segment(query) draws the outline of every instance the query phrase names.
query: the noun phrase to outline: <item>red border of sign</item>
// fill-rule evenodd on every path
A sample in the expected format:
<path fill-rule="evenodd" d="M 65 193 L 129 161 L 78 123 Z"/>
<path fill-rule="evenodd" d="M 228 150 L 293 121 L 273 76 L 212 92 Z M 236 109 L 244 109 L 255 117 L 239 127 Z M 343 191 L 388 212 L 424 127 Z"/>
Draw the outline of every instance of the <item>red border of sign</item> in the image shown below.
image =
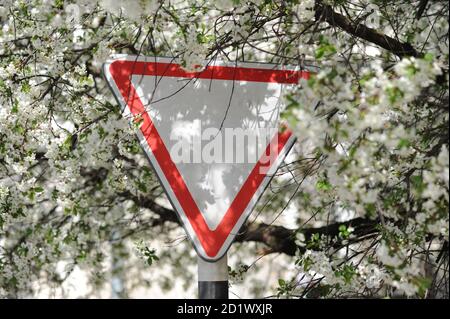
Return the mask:
<path fill-rule="evenodd" d="M 216 229 L 210 230 L 206 222 L 175 164 L 171 159 L 170 154 L 161 138 L 137 93 L 131 81 L 131 75 L 166 76 L 173 77 L 260 82 L 268 82 L 284 84 L 297 84 L 300 78 L 309 78 L 309 72 L 287 70 L 250 68 L 245 67 L 209 66 L 200 72 L 186 72 L 177 64 L 173 63 L 121 60 L 115 60 L 109 66 L 109 72 L 133 116 L 139 116 L 142 121 L 140 130 L 159 165 L 199 240 L 206 254 L 211 258 L 217 255 L 244 211 L 266 176 L 260 169 L 269 169 L 268 164 L 273 164 L 292 134 L 288 129 L 277 134 L 273 139 L 278 139 L 277 143 L 269 143 L 265 153 L 271 156 L 270 160 L 258 161 L 219 224 Z"/>

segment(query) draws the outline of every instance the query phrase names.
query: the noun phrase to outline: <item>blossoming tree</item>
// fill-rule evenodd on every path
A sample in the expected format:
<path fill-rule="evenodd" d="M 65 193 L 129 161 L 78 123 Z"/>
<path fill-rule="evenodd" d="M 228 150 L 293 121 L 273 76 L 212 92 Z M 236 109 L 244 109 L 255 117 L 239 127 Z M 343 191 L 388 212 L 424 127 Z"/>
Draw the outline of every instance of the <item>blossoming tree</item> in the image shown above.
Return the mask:
<path fill-rule="evenodd" d="M 101 74 L 101 66 L 112 53 L 175 57 L 186 70 L 194 70 L 211 60 L 268 62 L 300 68 L 317 67 L 317 74 L 293 87 L 284 98 L 286 102 L 282 117 L 299 137 L 295 149 L 273 181 L 250 223 L 243 228 L 230 252 L 231 291 L 238 295 L 312 298 L 409 296 L 425 298 L 448 297 L 449 175 L 448 144 L 448 57 L 448 2 L 427 0 L 407 1 L 367 0 L 343 1 L 317 0 L 131 1 L 3 0 L 0 4 L 0 297 L 27 297 L 52 292 L 65 296 L 62 288 L 74 271 L 82 269 L 89 280 L 86 295 L 95 295 L 112 279 L 120 280 L 119 296 L 131 296 L 138 287 L 157 285 L 166 290 L 173 290 L 174 278 L 188 287 L 195 287 L 194 271 L 195 256 L 134 136 L 134 129 L 124 120 Z M 158 277 L 151 277 L 157 263 L 164 269 Z"/>

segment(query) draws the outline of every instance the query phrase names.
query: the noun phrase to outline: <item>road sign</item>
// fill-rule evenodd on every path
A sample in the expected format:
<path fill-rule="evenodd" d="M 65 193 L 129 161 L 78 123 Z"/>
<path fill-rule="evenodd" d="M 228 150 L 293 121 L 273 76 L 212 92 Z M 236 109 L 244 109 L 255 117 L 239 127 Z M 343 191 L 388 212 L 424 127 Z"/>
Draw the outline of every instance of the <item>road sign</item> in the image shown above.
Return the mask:
<path fill-rule="evenodd" d="M 210 63 L 202 72 L 187 72 L 171 58 L 125 56 L 116 56 L 104 65 L 105 76 L 123 110 L 123 114 L 140 127 L 137 131 L 138 138 L 199 256 L 207 261 L 218 261 L 227 251 L 232 242 L 295 141 L 295 136 L 286 128 L 279 129 L 279 114 L 283 101 L 283 94 L 288 86 L 298 83 L 300 77 L 308 78 L 309 73 L 286 69 L 279 69 L 272 65 L 248 63 L 235 65 L 218 62 Z"/>

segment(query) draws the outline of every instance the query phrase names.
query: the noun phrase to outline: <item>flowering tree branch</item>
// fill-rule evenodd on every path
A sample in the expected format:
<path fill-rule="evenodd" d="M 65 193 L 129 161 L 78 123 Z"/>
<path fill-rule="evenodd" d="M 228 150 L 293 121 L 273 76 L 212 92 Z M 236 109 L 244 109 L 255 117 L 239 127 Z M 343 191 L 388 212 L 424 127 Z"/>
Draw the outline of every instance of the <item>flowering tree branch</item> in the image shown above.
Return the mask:
<path fill-rule="evenodd" d="M 291 256 L 295 256 L 297 251 L 303 253 L 308 249 L 317 250 L 321 247 L 306 244 L 315 236 L 322 237 L 327 237 L 330 244 L 329 248 L 338 249 L 359 242 L 371 239 L 380 235 L 380 219 L 376 218 L 372 219 L 363 217 L 357 217 L 350 220 L 342 222 L 334 222 L 324 226 L 318 227 L 307 227 L 296 229 L 291 229 L 281 226 L 258 222 L 249 222 L 243 226 L 239 233 L 236 237 L 235 242 L 251 242 L 262 243 L 268 247 L 263 250 L 264 254 L 273 253 L 281 253 Z M 149 209 L 158 216 L 157 220 L 158 224 L 167 222 L 181 224 L 176 214 L 173 210 L 160 205 L 150 198 L 136 196 L 126 192 L 119 195 L 131 200 L 141 207 Z M 341 229 L 352 229 L 350 237 L 340 237 Z M 296 241 L 298 233 L 302 234 L 304 246 Z M 155 225 L 154 221 L 148 225 L 144 223 L 142 228 L 146 228 Z M 427 241 L 433 240 L 433 236 L 430 234 L 425 237 Z M 446 248 L 445 243 L 440 252 L 444 253 Z M 139 228 L 131 232 L 138 232 L 144 230 Z"/>
<path fill-rule="evenodd" d="M 316 1 L 315 16 L 317 21 L 325 21 L 330 25 L 338 27 L 348 33 L 362 39 L 377 45 L 387 50 L 400 57 L 404 57 L 408 56 L 417 57 L 420 55 L 412 46 L 411 44 L 397 40 L 391 37 L 381 33 L 374 29 L 368 27 L 363 24 L 355 22 L 343 15 L 334 11 L 330 5 L 325 5 L 320 1 Z"/>
<path fill-rule="evenodd" d="M 377 226 L 380 221 L 376 219 L 360 218 L 355 218 L 348 221 L 334 223 L 320 227 L 308 227 L 297 230 L 291 229 L 281 226 L 255 222 L 248 223 L 241 229 L 239 234 L 236 238 L 236 242 L 255 242 L 265 244 L 268 248 L 267 253 L 283 253 L 290 256 L 294 256 L 297 250 L 304 252 L 306 248 L 296 245 L 296 234 L 300 232 L 303 234 L 305 243 L 310 241 L 313 235 L 326 236 L 331 239 L 339 235 L 339 228 L 343 226 L 347 228 L 351 227 L 355 230 L 351 231 L 355 239 L 346 242 L 347 245 L 356 240 L 367 239 L 379 232 Z M 120 194 L 132 200 L 141 207 L 149 209 L 158 216 L 159 222 L 169 222 L 181 224 L 173 210 L 158 204 L 153 200 L 149 198 L 144 198 L 135 196 L 129 193 Z M 334 242 L 333 246 L 337 248 L 343 245 L 345 238 Z"/>

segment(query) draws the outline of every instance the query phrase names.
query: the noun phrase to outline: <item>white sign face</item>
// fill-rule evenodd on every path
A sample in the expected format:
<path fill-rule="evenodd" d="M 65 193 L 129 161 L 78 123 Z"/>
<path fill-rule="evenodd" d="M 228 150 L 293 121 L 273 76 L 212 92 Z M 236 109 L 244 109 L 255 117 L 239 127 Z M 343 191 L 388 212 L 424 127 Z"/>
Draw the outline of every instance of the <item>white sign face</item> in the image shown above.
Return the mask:
<path fill-rule="evenodd" d="M 286 127 L 280 131 L 278 124 L 285 86 L 296 84 L 300 77 L 308 77 L 309 73 L 276 69 L 273 65 L 250 64 L 231 66 L 216 62 L 200 72 L 188 73 L 169 58 L 121 56 L 104 64 L 104 73 L 126 116 L 132 122 L 139 124 L 138 137 L 170 200 L 199 255 L 206 260 L 215 261 L 225 254 L 239 230 L 251 212 L 262 193 L 296 139 Z"/>

